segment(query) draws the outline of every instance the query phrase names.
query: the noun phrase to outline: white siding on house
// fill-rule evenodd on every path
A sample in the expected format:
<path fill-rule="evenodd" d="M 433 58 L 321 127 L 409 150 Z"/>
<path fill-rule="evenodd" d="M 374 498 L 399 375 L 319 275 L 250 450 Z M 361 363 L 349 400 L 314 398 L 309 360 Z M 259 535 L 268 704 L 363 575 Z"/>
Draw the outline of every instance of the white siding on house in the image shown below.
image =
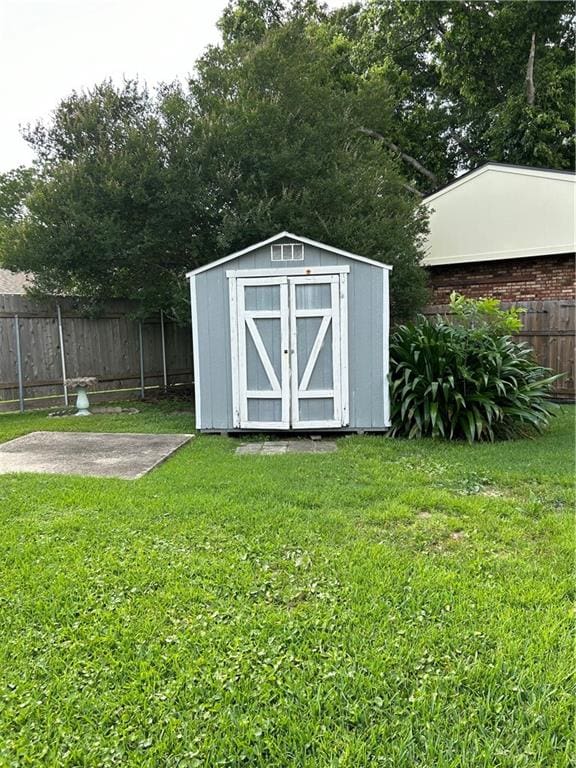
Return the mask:
<path fill-rule="evenodd" d="M 430 231 L 426 244 L 424 265 L 429 266 L 567 253 L 576 251 L 575 237 L 576 177 L 574 173 L 494 164 L 487 164 L 431 195 L 422 202 L 430 208 Z"/>

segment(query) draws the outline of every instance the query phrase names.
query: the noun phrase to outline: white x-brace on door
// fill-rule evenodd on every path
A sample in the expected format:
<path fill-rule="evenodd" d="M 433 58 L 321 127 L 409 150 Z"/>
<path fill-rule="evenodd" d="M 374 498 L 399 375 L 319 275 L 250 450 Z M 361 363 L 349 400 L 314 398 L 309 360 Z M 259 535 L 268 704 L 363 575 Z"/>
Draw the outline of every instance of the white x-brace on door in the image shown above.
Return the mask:
<path fill-rule="evenodd" d="M 346 274 L 310 275 L 238 278 L 230 281 L 230 293 L 234 426 L 255 429 L 278 429 L 333 428 L 348 424 L 348 374 Z"/>

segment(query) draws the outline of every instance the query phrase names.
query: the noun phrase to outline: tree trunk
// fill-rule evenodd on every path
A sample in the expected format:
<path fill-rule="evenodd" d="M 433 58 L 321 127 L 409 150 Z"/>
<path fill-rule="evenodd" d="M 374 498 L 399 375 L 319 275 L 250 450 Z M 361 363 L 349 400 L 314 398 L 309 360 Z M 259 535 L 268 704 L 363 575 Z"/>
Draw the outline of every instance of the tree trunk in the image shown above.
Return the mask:
<path fill-rule="evenodd" d="M 381 141 L 392 150 L 398 154 L 402 159 L 428 178 L 433 184 L 437 184 L 437 177 L 417 160 L 411 156 L 402 151 L 398 146 L 378 132 L 368 128 L 360 127 L 358 131 Z"/>
<path fill-rule="evenodd" d="M 535 46 L 535 40 L 536 34 L 534 31 L 532 34 L 530 51 L 528 59 L 525 82 L 526 82 L 526 97 L 528 105 L 533 107 L 535 99 L 534 72 Z"/>

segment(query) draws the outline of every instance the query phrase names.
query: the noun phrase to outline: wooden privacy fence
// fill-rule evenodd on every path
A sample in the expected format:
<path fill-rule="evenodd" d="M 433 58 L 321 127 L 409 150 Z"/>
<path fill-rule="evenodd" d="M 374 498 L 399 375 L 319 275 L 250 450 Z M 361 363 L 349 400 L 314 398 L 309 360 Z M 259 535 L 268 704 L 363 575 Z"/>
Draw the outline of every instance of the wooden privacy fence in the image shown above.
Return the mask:
<path fill-rule="evenodd" d="M 0 295 L 0 411 L 66 404 L 70 401 L 63 380 L 78 376 L 96 376 L 99 383 L 93 394 L 99 399 L 119 399 L 144 395 L 148 392 L 174 386 L 193 387 L 191 336 L 189 328 L 179 326 L 160 316 L 140 323 L 130 317 L 135 307 L 128 302 L 111 301 L 102 315 L 95 318 L 82 317 L 69 299 L 40 303 L 20 295 Z M 575 364 L 576 302 L 572 300 L 515 302 L 528 310 L 523 317 L 524 328 L 518 336 L 532 346 L 540 363 L 556 372 L 566 374 L 554 385 L 554 394 L 558 399 L 575 400 Z M 430 305 L 424 311 L 425 315 L 446 314 L 450 309 L 445 305 Z"/>
<path fill-rule="evenodd" d="M 521 306 L 527 310 L 522 316 L 523 328 L 517 335 L 519 339 L 528 343 L 534 350 L 536 358 L 541 365 L 552 369 L 554 373 L 566 374 L 554 383 L 553 391 L 556 398 L 573 401 L 576 395 L 575 385 L 576 375 L 575 365 L 576 301 L 563 299 L 552 300 L 511 302 L 503 302 L 502 307 Z M 449 314 L 449 307 L 445 305 L 430 305 L 424 311 L 425 315 Z"/>
<path fill-rule="evenodd" d="M 111 301 L 99 317 L 88 318 L 77 311 L 72 300 L 64 299 L 54 302 L 38 302 L 21 295 L 0 295 L 0 411 L 13 410 L 70 403 L 64 379 L 79 376 L 96 376 L 99 381 L 93 392 L 97 399 L 120 399 L 131 396 L 144 397 L 147 391 L 169 387 L 193 385 L 191 337 L 189 328 L 178 326 L 160 314 L 155 318 L 140 322 L 131 318 L 135 306 L 125 301 Z"/>

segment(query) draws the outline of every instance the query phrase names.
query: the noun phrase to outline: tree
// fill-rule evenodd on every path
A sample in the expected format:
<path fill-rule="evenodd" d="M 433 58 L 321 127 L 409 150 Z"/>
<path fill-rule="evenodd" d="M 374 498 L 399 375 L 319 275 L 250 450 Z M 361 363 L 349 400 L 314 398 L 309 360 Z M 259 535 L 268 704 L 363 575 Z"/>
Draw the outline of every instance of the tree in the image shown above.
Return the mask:
<path fill-rule="evenodd" d="M 504 0 L 490 2 L 422 0 L 416 4 L 398 0 L 376 0 L 332 17 L 333 34 L 343 36 L 348 44 L 351 71 L 361 85 L 384 75 L 397 88 L 393 123 L 382 127 L 377 113 L 365 126 L 374 138 L 403 160 L 406 172 L 425 193 L 452 178 L 459 169 L 475 167 L 488 160 L 558 168 L 574 168 L 573 111 L 574 55 L 574 15 L 572 3 Z"/>
<path fill-rule="evenodd" d="M 211 157 L 209 176 L 215 182 L 220 198 L 219 253 L 233 251 L 285 228 L 314 238 L 394 265 L 392 292 L 394 314 L 404 316 L 423 303 L 426 295 L 423 272 L 419 267 L 419 239 L 425 228 L 425 216 L 412 192 L 406 189 L 399 163 L 357 130 L 367 98 L 343 86 L 338 77 L 339 56 L 320 23 L 309 20 L 310 6 L 306 5 L 306 13 L 270 27 L 256 46 L 242 35 L 224 46 L 210 50 L 198 64 L 198 74 L 191 84 L 194 110 Z M 380 104 L 386 97 L 384 85 L 379 90 Z"/>
<path fill-rule="evenodd" d="M 127 82 L 117 89 L 108 81 L 84 94 L 75 93 L 60 103 L 49 125 L 37 125 L 26 134 L 38 156 L 40 175 L 27 200 L 28 215 L 11 229 L 5 243 L 6 265 L 34 273 L 37 293 L 74 295 L 93 307 L 110 297 L 135 299 L 143 308 L 176 310 L 182 291 L 175 290 L 184 270 L 195 258 L 207 220 L 206 206 L 198 184 L 195 140 L 188 121 L 189 112 L 184 95 L 176 87 L 164 87 L 155 97 L 135 82 Z"/>
<path fill-rule="evenodd" d="M 324 21 L 327 17 L 326 9 L 315 0 L 237 0 L 228 3 L 218 23 L 218 27 L 222 34 L 224 46 L 238 43 L 257 44 L 266 36 L 271 29 L 276 29 L 294 19 L 303 19 L 307 21 Z"/>
<path fill-rule="evenodd" d="M 73 294 L 92 304 L 110 297 L 135 298 L 146 310 L 166 309 L 178 315 L 185 286 L 184 271 L 287 228 L 393 265 L 392 294 L 394 312 L 400 318 L 419 308 L 426 296 L 424 273 L 419 269 L 419 241 L 427 223 L 416 196 L 406 186 L 399 162 L 358 131 L 363 109 L 387 102 L 387 83 L 383 80 L 363 94 L 343 82 L 339 52 L 323 28 L 322 15 L 313 2 L 287 5 L 266 0 L 237 4 L 223 17 L 224 43 L 209 50 L 201 60 L 187 92 L 171 85 L 152 94 L 131 81 L 118 88 L 107 82 L 84 94 L 74 94 L 60 104 L 51 122 L 28 131 L 28 139 L 36 151 L 40 168 L 39 180 L 28 200 L 29 215 L 12 232 L 5 252 L 9 265 L 35 273 L 38 292 Z M 264 29 L 257 21 L 264 13 Z"/>
<path fill-rule="evenodd" d="M 470 146 L 481 158 L 529 165 L 569 168 L 574 167 L 574 143 L 572 138 L 574 65 L 574 4 L 565 2 L 513 2 L 501 0 L 490 4 L 471 2 L 449 4 L 449 16 L 437 44 L 442 91 L 454 103 L 455 131 L 462 160 L 471 163 Z"/>
<path fill-rule="evenodd" d="M 34 182 L 35 174 L 33 169 L 22 166 L 0 175 L 0 264 L 3 260 L 3 243 L 8 233 L 9 228 L 21 221 L 26 214 L 26 200 L 32 189 Z"/>

